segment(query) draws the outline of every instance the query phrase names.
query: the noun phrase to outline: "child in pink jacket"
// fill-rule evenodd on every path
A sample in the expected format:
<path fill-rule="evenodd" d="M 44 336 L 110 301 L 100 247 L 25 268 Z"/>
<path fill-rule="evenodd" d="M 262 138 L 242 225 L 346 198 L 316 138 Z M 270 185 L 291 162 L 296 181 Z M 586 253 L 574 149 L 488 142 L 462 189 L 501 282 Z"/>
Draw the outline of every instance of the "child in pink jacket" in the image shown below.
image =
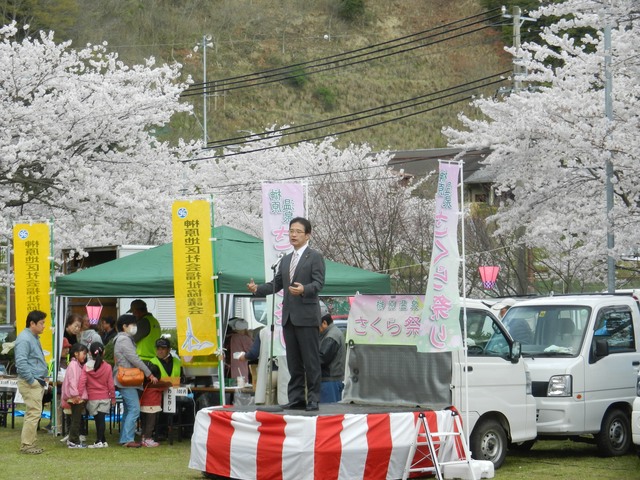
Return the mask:
<path fill-rule="evenodd" d="M 85 411 L 85 403 L 88 398 L 86 387 L 86 375 L 83 366 L 86 361 L 88 350 L 86 346 L 80 343 L 75 343 L 70 350 L 70 361 L 66 371 L 62 386 L 61 398 L 62 408 L 71 409 L 71 424 L 67 444 L 68 448 L 86 448 L 86 445 L 82 444 L 80 440 L 80 433 L 82 422 L 82 417 Z"/>
<path fill-rule="evenodd" d="M 90 347 L 90 353 L 94 362 L 88 362 L 85 366 L 87 391 L 88 395 L 87 412 L 94 417 L 97 438 L 95 443 L 87 446 L 90 448 L 107 448 L 108 444 L 105 437 L 105 415 L 110 413 L 111 408 L 116 402 L 112 368 L 110 364 L 103 360 L 104 350 L 103 344 L 99 342 L 93 342 Z"/>

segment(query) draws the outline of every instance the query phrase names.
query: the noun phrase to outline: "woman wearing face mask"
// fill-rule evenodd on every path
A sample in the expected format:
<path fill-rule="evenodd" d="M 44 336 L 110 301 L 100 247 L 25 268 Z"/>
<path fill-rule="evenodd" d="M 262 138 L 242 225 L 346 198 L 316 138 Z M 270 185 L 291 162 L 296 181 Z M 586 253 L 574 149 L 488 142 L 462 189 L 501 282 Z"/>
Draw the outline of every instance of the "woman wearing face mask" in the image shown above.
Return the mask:
<path fill-rule="evenodd" d="M 119 391 L 123 401 L 123 405 L 124 409 L 122 419 L 122 425 L 119 442 L 123 446 L 131 448 L 138 448 L 142 445 L 135 441 L 135 436 L 136 424 L 140 414 L 140 409 L 138 391 L 143 387 L 125 387 L 120 384 L 117 379 L 118 367 L 128 368 L 136 367 L 142 370 L 151 383 L 156 384 L 158 380 L 136 353 L 136 347 L 133 337 L 137 333 L 136 317 L 129 314 L 124 314 L 117 321 L 122 324 L 123 330 L 114 338 L 114 360 L 115 364 L 114 375 L 114 382 Z"/>

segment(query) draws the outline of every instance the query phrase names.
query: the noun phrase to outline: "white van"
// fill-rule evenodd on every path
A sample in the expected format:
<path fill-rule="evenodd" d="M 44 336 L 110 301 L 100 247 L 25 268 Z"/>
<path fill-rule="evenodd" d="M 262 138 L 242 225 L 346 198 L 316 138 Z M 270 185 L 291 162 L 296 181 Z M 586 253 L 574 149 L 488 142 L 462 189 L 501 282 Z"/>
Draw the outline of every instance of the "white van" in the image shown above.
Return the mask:
<path fill-rule="evenodd" d="M 634 399 L 632 415 L 632 436 L 633 442 L 636 446 L 636 451 L 640 457 L 640 373 L 637 378 L 636 389 L 636 398 Z"/>
<path fill-rule="evenodd" d="M 631 412 L 636 393 L 637 376 L 640 368 L 640 317 L 637 302 L 629 295 L 606 295 L 602 294 L 547 297 L 525 300 L 510 309 L 503 320 L 505 326 L 512 329 L 512 336 L 522 344 L 522 355 L 528 365 L 532 380 L 533 395 L 537 404 L 537 427 L 538 437 L 568 438 L 584 441 L 587 434 L 591 435 L 603 456 L 623 455 L 629 450 L 631 443 Z M 509 348 L 501 335 L 493 335 L 486 348 L 497 350 Z"/>
<path fill-rule="evenodd" d="M 488 305 L 478 300 L 466 300 L 468 349 L 466 364 L 463 351 L 435 353 L 419 353 L 413 344 L 366 344 L 358 340 L 357 329 L 367 321 L 375 323 L 380 331 L 391 326 L 395 335 L 399 332 L 397 325 L 403 325 L 404 317 L 395 312 L 377 311 L 375 320 L 358 317 L 356 298 L 349 316 L 347 332 L 348 348 L 343 402 L 363 404 L 399 406 L 418 406 L 436 409 L 453 405 L 460 410 L 465 430 L 470 432 L 470 449 L 474 459 L 491 461 L 497 469 L 502 464 L 510 446 L 533 440 L 536 436 L 535 420 L 535 400 L 531 394 L 531 386 L 526 365 L 520 357 L 520 345 L 514 342 Z M 393 296 L 375 296 L 380 304 L 396 302 L 399 311 L 401 303 L 422 305 L 422 295 L 397 295 Z M 505 346 L 498 351 L 487 348 L 488 340 L 500 336 Z"/>

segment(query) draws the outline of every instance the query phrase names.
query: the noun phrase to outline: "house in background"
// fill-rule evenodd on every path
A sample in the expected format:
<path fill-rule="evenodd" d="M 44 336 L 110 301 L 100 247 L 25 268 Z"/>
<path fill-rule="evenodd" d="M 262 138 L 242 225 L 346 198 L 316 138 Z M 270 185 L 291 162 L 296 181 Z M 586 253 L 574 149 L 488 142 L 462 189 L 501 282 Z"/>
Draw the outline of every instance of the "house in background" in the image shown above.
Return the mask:
<path fill-rule="evenodd" d="M 484 149 L 466 152 L 462 158 L 464 162 L 463 169 L 463 175 L 465 198 L 466 203 L 484 203 L 491 206 L 496 205 L 498 200 L 492 187 L 494 176 L 490 169 L 480 163 L 490 154 L 490 149 Z M 450 148 L 436 148 L 430 149 L 393 151 L 389 165 L 397 170 L 403 170 L 405 174 L 417 177 L 433 172 L 438 172 L 438 160 L 451 161 L 460 153 L 462 149 Z"/>

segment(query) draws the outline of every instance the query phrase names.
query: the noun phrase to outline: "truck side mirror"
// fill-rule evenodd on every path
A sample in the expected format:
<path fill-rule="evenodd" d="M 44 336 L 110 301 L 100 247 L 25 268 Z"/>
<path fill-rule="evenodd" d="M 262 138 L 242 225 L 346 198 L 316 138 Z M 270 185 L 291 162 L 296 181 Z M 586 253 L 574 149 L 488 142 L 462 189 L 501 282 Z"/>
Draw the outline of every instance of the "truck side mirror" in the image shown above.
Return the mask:
<path fill-rule="evenodd" d="M 597 338 L 595 341 L 595 353 L 596 361 L 600 359 L 609 355 L 609 345 L 606 339 L 601 338 Z"/>
<path fill-rule="evenodd" d="M 510 359 L 511 363 L 518 363 L 521 356 L 521 343 L 518 341 L 514 341 L 511 347 L 510 352 Z"/>

